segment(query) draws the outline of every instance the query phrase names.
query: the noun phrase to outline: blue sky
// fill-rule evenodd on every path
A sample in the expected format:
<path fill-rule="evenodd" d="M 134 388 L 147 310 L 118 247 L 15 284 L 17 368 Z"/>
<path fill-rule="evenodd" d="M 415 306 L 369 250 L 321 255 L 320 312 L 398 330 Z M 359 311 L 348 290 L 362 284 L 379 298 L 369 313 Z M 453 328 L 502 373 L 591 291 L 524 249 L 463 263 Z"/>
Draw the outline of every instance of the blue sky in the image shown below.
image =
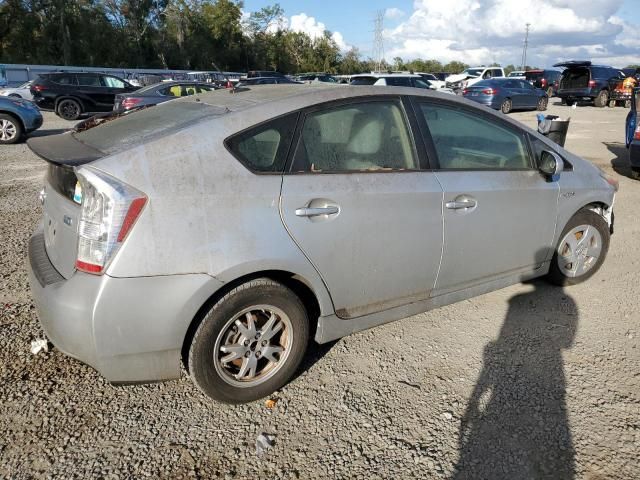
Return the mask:
<path fill-rule="evenodd" d="M 640 63 L 640 0 L 399 0 L 395 1 L 375 0 L 362 1 L 334 0 L 279 0 L 279 4 L 284 8 L 287 24 L 292 28 L 309 32 L 317 31 L 319 22 L 332 32 L 338 32 L 346 46 L 356 46 L 364 56 L 372 55 L 373 23 L 376 11 L 392 9 L 400 10 L 385 18 L 385 50 L 388 60 L 398 55 L 407 60 L 413 58 L 435 58 L 442 61 L 460 60 L 470 64 L 497 61 L 503 64 L 520 62 L 525 23 L 532 23 L 529 57 L 531 63 L 539 66 L 570 58 L 587 58 L 622 66 L 628 63 Z M 267 0 L 244 0 L 244 10 L 250 12 L 275 3 Z"/>

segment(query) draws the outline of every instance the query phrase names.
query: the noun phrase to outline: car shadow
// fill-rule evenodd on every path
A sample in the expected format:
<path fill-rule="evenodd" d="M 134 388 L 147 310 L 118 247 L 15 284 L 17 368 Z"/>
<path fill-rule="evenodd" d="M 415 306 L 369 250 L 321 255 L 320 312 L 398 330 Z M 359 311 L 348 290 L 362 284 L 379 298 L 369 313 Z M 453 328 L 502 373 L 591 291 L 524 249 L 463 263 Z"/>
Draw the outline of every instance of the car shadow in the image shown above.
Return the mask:
<path fill-rule="evenodd" d="M 27 138 L 41 137 L 60 134 L 65 132 L 69 130 L 70 129 L 40 129 L 30 133 Z"/>
<path fill-rule="evenodd" d="M 305 355 L 299 367 L 289 383 L 296 381 L 302 375 L 313 368 L 316 363 L 323 359 L 340 340 L 333 341 L 322 344 L 316 343 L 311 337 Z"/>
<path fill-rule="evenodd" d="M 625 144 L 617 142 L 602 142 L 615 157 L 611 160 L 611 165 L 615 172 L 626 177 L 633 178 L 629 160 L 629 151 Z"/>
<path fill-rule="evenodd" d="M 562 351 L 572 346 L 578 325 L 578 309 L 574 299 L 563 290 L 540 281 L 534 281 L 534 290 L 513 296 L 509 301 L 509 307 L 498 338 L 485 346 L 483 367 L 461 422 L 459 434 L 459 459 L 452 478 L 456 480 L 485 478 L 490 479 L 572 479 L 575 475 L 575 454 L 566 406 L 566 381 L 563 365 Z"/>

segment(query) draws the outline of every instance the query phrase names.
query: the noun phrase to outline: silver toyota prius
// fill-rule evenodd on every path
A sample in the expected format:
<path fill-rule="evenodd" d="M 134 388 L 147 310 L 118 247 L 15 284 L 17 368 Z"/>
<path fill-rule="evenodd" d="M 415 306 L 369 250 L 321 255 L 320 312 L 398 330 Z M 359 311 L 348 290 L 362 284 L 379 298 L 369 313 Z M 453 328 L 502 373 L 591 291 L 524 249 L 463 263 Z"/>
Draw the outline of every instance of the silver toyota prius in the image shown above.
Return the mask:
<path fill-rule="evenodd" d="M 559 286 L 587 281 L 603 264 L 613 227 L 613 205 L 617 183 L 594 166 L 507 117 L 457 97 L 417 89 L 310 85 L 274 85 L 200 94 L 136 112 L 83 130 L 29 140 L 30 148 L 49 164 L 42 194 L 43 220 L 30 240 L 28 271 L 34 302 L 46 335 L 59 350 L 88 364 L 114 383 L 156 381 L 178 378 L 183 362 L 196 385 L 211 398 L 232 404 L 256 400 L 285 385 L 298 368 L 310 338 L 322 343 L 542 275 Z"/>

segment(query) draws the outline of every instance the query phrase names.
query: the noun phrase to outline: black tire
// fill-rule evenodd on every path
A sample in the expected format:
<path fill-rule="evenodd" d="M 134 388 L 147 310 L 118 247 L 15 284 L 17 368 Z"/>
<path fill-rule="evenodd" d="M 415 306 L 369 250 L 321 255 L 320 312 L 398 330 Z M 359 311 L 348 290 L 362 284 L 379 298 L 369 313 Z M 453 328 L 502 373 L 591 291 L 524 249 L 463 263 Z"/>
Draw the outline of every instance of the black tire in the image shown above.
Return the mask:
<path fill-rule="evenodd" d="M 631 108 L 632 103 L 631 100 L 625 100 L 624 103 L 624 108 L 628 108 L 627 109 Z"/>
<path fill-rule="evenodd" d="M 609 99 L 609 95 L 608 91 L 604 90 L 601 90 L 598 95 L 594 100 L 594 106 L 601 108 L 605 107 L 607 104 Z"/>
<path fill-rule="evenodd" d="M 269 279 L 257 279 L 236 287 L 215 303 L 203 318 L 194 335 L 189 349 L 188 366 L 191 378 L 198 388 L 212 399 L 226 403 L 235 404 L 251 402 L 269 395 L 287 383 L 295 373 L 305 353 L 309 337 L 309 322 L 306 310 L 299 297 L 282 284 Z M 283 364 L 276 364 L 275 373 L 253 386 L 238 386 L 231 384 L 230 375 L 219 372 L 217 367 L 218 357 L 215 346 L 219 338 L 228 338 L 228 331 L 234 325 L 229 323 L 241 312 L 254 306 L 270 305 L 284 312 L 290 322 L 292 332 L 288 352 Z M 262 348 L 258 345 L 251 345 L 251 350 Z"/>
<path fill-rule="evenodd" d="M 542 97 L 538 100 L 537 109 L 539 111 L 545 111 L 547 108 L 548 102 L 548 98 L 546 97 Z"/>
<path fill-rule="evenodd" d="M 548 87 L 547 92 L 546 91 L 547 95 L 548 98 L 552 98 L 554 94 L 554 92 L 553 87 Z"/>
<path fill-rule="evenodd" d="M 583 209 L 576 213 L 569 221 L 563 230 L 553 256 L 547 278 L 551 283 L 561 286 L 573 285 L 581 283 L 587 280 L 597 272 L 603 263 L 609 248 L 610 236 L 609 226 L 603 217 L 591 210 Z M 593 226 L 597 230 L 600 235 L 601 243 L 599 256 L 591 267 L 585 273 L 575 276 L 569 276 L 564 273 L 560 267 L 560 263 L 558 260 L 560 256 L 560 250 L 564 248 L 564 239 L 572 230 L 583 225 Z"/>
<path fill-rule="evenodd" d="M 636 180 L 640 180 L 640 168 L 635 167 L 631 167 L 631 178 Z"/>
<path fill-rule="evenodd" d="M 5 114 L 0 114 L 0 145 L 14 144 L 20 141 L 23 136 L 23 128 L 21 122 L 11 115 Z"/>
<path fill-rule="evenodd" d="M 73 99 L 64 99 L 59 101 L 56 107 L 56 111 L 57 115 L 66 120 L 72 121 L 77 120 L 81 116 L 82 112 L 82 108 L 81 104 L 77 101 Z"/>
<path fill-rule="evenodd" d="M 609 108 L 613 108 L 616 107 L 616 101 L 614 100 L 609 100 L 608 104 Z"/>
<path fill-rule="evenodd" d="M 507 98 L 502 103 L 500 107 L 501 112 L 505 114 L 508 114 L 512 109 L 512 103 L 511 99 Z"/>

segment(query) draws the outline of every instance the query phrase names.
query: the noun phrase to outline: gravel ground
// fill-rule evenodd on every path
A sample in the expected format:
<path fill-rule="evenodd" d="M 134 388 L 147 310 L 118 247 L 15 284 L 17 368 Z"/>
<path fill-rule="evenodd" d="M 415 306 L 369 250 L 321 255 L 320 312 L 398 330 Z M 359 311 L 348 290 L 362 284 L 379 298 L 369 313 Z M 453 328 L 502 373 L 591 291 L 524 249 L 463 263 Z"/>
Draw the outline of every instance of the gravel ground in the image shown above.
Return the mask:
<path fill-rule="evenodd" d="M 298 377 L 271 398 L 278 401 L 271 410 L 262 401 L 240 407 L 211 403 L 186 378 L 162 384 L 112 387 L 90 368 L 54 350 L 34 356 L 29 351 L 30 341 L 42 335 L 30 297 L 25 271 L 26 243 L 41 214 L 37 198 L 45 165 L 23 145 L 0 147 L 0 478 L 368 478 L 537 478 L 638 479 L 640 440 L 640 315 L 636 309 L 639 281 L 640 183 L 629 180 L 622 134 L 626 109 L 570 108 L 552 104 L 549 112 L 573 117 L 567 147 L 615 173 L 622 185 L 616 204 L 616 228 L 608 258 L 600 272 L 587 283 L 563 290 L 538 283 L 515 286 L 346 338 L 330 346 L 313 347 Z M 275 445 L 258 457 L 255 438 L 263 432 L 274 435 Z M 47 113 L 41 135 L 70 125 Z M 535 125 L 535 111 L 512 115 L 530 125 Z"/>

